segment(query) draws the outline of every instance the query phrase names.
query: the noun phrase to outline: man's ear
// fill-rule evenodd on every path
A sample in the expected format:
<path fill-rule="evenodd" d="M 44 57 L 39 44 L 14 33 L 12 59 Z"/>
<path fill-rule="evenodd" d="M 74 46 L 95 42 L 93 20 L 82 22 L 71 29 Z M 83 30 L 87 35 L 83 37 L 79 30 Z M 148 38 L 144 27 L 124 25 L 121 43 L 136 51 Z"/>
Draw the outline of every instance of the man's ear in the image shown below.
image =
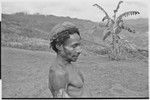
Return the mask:
<path fill-rule="evenodd" d="M 60 51 L 64 50 L 63 49 L 63 45 L 61 44 L 62 45 L 56 44 L 56 48 Z"/>

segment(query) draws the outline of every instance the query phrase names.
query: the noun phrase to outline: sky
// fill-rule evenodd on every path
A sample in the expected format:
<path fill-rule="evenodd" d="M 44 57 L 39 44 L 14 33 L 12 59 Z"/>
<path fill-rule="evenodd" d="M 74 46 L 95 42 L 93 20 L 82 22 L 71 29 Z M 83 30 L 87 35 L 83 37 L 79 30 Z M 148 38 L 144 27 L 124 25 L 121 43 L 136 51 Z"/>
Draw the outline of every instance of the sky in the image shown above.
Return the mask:
<path fill-rule="evenodd" d="M 4 13 L 9 13 L 9 14 L 17 12 L 26 12 L 32 14 L 36 13 L 40 13 L 46 15 L 66 16 L 73 18 L 85 19 L 98 22 L 101 21 L 101 20 L 105 15 L 102 11 L 92 5 L 96 3 L 103 7 L 106 11 L 112 18 L 113 12 L 113 10 L 117 8 L 116 7 L 118 3 L 121 0 L 1 0 L 1 12 Z M 130 17 L 128 18 L 147 18 L 148 16 L 148 6 L 149 0 L 123 0 L 124 3 L 122 3 L 118 12 L 118 14 L 122 14 L 124 12 L 132 10 L 139 11 L 140 13 L 140 14 L 136 16 Z"/>

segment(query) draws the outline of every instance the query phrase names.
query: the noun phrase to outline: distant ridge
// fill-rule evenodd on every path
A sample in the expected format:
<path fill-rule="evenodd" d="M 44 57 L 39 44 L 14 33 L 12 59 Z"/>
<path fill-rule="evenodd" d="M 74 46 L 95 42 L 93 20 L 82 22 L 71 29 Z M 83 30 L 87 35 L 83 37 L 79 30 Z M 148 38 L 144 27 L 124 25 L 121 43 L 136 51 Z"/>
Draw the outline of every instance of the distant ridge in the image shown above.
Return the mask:
<path fill-rule="evenodd" d="M 96 43 L 100 44 L 100 46 L 104 47 L 104 45 L 107 45 L 102 41 L 103 33 L 104 28 L 105 30 L 104 23 L 101 22 L 99 27 L 99 23 L 84 19 L 82 19 L 67 17 L 51 15 L 43 15 L 36 13 L 38 14 L 29 14 L 22 12 L 17 12 L 19 13 L 9 14 L 2 14 L 1 32 L 3 39 L 6 41 L 17 41 L 16 38 L 21 37 L 23 37 L 48 40 L 48 35 L 49 35 L 51 30 L 56 24 L 61 23 L 65 21 L 69 21 L 74 23 L 75 24 L 76 24 L 80 31 L 81 35 L 83 39 L 88 41 L 92 43 Z M 125 31 L 121 32 L 128 38 L 126 39 L 130 40 L 138 46 L 142 47 L 143 48 L 148 48 L 148 33 L 147 35 L 148 29 L 148 18 L 139 18 L 137 19 L 133 19 L 125 20 L 125 24 L 128 25 L 138 33 L 134 34 L 131 34 Z"/>

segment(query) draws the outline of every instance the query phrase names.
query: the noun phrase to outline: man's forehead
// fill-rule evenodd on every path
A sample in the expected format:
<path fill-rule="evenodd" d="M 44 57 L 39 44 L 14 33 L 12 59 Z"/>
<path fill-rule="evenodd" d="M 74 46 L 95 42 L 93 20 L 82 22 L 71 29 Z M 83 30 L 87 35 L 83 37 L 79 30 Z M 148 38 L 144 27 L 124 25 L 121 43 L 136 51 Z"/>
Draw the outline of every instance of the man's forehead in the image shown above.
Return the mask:
<path fill-rule="evenodd" d="M 80 42 L 81 38 L 78 34 L 72 34 L 71 34 L 69 39 L 68 37 L 68 41 L 67 39 L 66 44 L 69 44 L 67 43 L 72 44 L 81 42 L 81 40 Z"/>

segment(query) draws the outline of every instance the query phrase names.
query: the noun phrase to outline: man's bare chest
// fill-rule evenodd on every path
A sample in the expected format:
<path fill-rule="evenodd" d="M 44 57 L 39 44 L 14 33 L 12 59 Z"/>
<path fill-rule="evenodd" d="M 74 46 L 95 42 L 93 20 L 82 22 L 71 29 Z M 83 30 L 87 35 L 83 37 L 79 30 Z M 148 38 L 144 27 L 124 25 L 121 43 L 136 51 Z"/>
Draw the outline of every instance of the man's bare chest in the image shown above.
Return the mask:
<path fill-rule="evenodd" d="M 81 88 L 83 85 L 83 81 L 79 73 L 79 70 L 76 68 L 68 68 L 67 71 L 69 78 L 68 76 L 69 80 L 69 83 L 67 84 L 73 86 L 77 88 Z"/>

